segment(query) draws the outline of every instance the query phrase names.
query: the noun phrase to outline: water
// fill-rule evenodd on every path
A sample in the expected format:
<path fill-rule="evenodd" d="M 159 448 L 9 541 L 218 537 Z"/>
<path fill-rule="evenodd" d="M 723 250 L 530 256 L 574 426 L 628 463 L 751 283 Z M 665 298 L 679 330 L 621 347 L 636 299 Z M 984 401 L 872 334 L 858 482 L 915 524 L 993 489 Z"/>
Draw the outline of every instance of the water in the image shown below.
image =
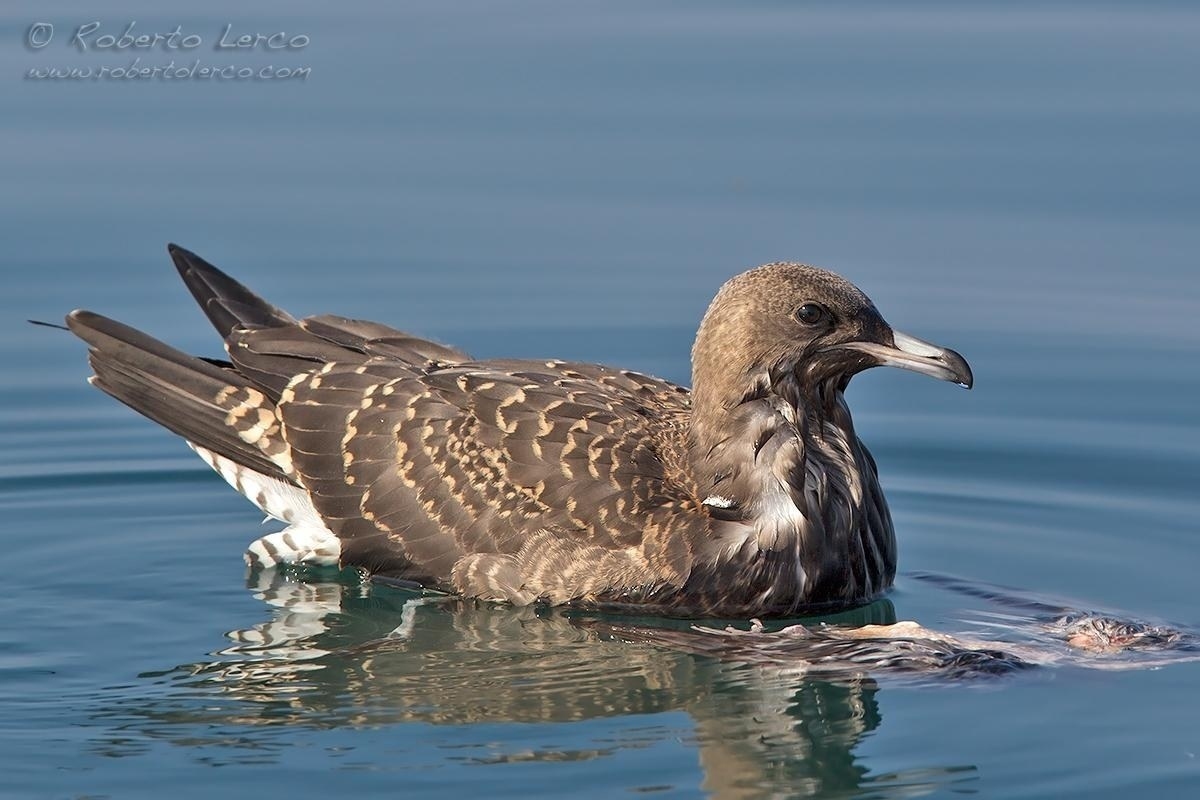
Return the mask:
<path fill-rule="evenodd" d="M 102 29 L 196 32 L 205 62 L 311 67 L 305 81 L 203 82 L 36 81 L 22 78 L 31 67 L 127 65 L 135 55 L 72 51 L 65 37 L 97 16 L 88 3 L 8 6 L 0 15 L 3 127 L 0 251 L 3 267 L 0 405 L 0 499 L 8 573 L 0 629 L 0 791 L 10 797 L 210 797 L 215 793 L 608 796 L 801 796 L 1192 797 L 1200 785 L 1199 664 L 1115 672 L 1064 666 L 975 681 L 818 680 L 779 666 L 741 664 L 609 637 L 576 617 L 426 603 L 396 589 L 362 589 L 327 572 L 247 587 L 239 553 L 260 531 L 255 512 L 174 439 L 86 386 L 82 348 L 66 336 L 23 323 L 85 305 L 207 354 L 216 344 L 165 260 L 166 240 L 190 246 L 296 313 L 336 312 L 391 322 L 490 355 L 555 356 L 615 363 L 686 382 L 689 338 L 715 287 L 739 269 L 782 257 L 824 264 L 853 278 L 897 327 L 963 351 L 978 376 L 974 392 L 882 369 L 856 378 L 849 394 L 860 432 L 878 458 L 901 541 L 901 576 L 882 613 L 953 631 L 979 602 L 916 577 L 931 572 L 1187 627 L 1196 625 L 1198 410 L 1198 231 L 1200 14 L 1187 4 L 881 4 L 850 11 L 836 4 L 345 3 L 319 13 L 272 1 L 247 12 L 222 1 L 174 17 L 141 0 L 127 0 Z M 286 54 L 211 50 L 226 22 L 246 31 L 304 33 L 312 43 Z M 38 51 L 20 46 L 32 22 L 53 22 L 57 38 Z M 173 58 L 159 50 L 139 54 L 147 65 Z"/>

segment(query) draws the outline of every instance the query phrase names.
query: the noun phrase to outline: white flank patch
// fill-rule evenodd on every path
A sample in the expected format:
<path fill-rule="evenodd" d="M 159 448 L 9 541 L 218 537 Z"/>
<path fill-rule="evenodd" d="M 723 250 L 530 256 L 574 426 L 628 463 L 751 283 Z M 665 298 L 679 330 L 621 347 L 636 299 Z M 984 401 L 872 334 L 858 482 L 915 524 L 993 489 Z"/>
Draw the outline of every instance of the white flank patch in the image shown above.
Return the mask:
<path fill-rule="evenodd" d="M 735 505 L 734 501 L 726 497 L 714 494 L 709 496 L 703 500 L 703 505 L 725 509 L 731 508 Z"/>
<path fill-rule="evenodd" d="M 272 519 L 288 523 L 288 528 L 265 536 L 251 543 L 243 557 L 250 566 L 270 567 L 283 563 L 307 563 L 325 565 L 337 565 L 340 555 L 340 540 L 325 526 L 305 490 L 286 481 L 261 474 L 188 441 L 190 447 L 234 488 L 257 506 Z"/>

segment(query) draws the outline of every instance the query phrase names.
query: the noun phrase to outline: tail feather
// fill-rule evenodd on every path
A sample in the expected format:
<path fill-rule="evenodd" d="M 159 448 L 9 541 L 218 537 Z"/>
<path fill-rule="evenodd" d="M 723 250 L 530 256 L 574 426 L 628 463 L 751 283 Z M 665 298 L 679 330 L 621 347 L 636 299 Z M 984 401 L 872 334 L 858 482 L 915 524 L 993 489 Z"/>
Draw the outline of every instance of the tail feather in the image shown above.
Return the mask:
<path fill-rule="evenodd" d="M 89 361 L 95 374 L 89 381 L 124 404 L 198 446 L 222 455 L 263 475 L 287 478 L 282 468 L 265 453 L 274 444 L 267 440 L 269 425 L 262 424 L 260 410 L 274 417 L 274 407 L 246 378 L 233 371 L 179 351 L 131 327 L 92 312 L 77 310 L 67 316 L 67 327 L 89 345 Z M 256 429 L 257 435 L 241 435 Z"/>
<path fill-rule="evenodd" d="M 168 251 L 182 279 L 206 315 L 223 338 L 227 338 L 235 328 L 252 329 L 278 327 L 296 324 L 297 320 L 288 313 L 267 302 L 246 287 L 191 251 L 173 244 L 168 244 Z"/>
<path fill-rule="evenodd" d="M 95 374 L 89 381 L 111 396 L 199 447 L 268 477 L 294 481 L 289 447 L 282 434 L 275 405 L 296 376 L 313 373 L 332 363 L 365 365 L 378 356 L 420 369 L 430 363 L 454 363 L 469 360 L 468 354 L 377 323 L 327 316 L 300 321 L 260 297 L 211 264 L 185 248 L 170 243 L 168 251 L 184 283 L 227 344 L 228 361 L 191 356 L 123 323 L 85 310 L 73 311 L 67 318 L 68 329 L 90 344 L 89 360 Z"/>

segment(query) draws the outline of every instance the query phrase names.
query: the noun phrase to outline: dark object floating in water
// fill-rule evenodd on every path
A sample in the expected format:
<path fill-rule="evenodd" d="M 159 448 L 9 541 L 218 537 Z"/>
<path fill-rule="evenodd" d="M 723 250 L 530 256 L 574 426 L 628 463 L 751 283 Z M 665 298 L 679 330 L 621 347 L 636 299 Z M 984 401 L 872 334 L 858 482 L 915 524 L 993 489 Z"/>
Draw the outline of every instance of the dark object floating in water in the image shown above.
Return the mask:
<path fill-rule="evenodd" d="M 252 543 L 247 560 L 262 567 L 284 562 L 341 563 L 385 578 L 489 600 L 646 609 L 684 615 L 775 615 L 856 605 L 878 596 L 892 585 L 896 563 L 895 536 L 873 459 L 855 434 L 843 393 L 852 375 L 875 365 L 896 366 L 971 387 L 972 373 L 961 355 L 892 330 L 862 291 L 835 274 L 800 264 L 774 263 L 741 274 L 724 284 L 704 316 L 692 350 L 694 391 L 632 371 L 564 361 L 472 360 L 466 353 L 375 323 L 325 315 L 296 320 L 187 250 L 168 247 L 183 280 L 225 341 L 228 360 L 195 358 L 114 320 L 80 309 L 66 319 L 71 330 L 89 344 L 94 385 L 184 438 L 227 482 L 288 528 Z"/>
<path fill-rule="evenodd" d="M 792 674 L 847 678 L 870 676 L 917 680 L 972 678 L 1010 673 L 1040 666 L 1070 666 L 1109 670 L 1150 668 L 1178 662 L 1200 660 L 1200 637 L 1190 631 L 1100 612 L 1086 611 L 1031 598 L 1009 590 L 938 575 L 920 574 L 915 577 L 957 592 L 984 599 L 1003 610 L 968 612 L 964 618 L 973 629 L 959 633 L 935 631 L 911 621 L 858 625 L 805 623 L 769 630 L 759 620 L 752 620 L 749 628 L 694 625 L 687 629 L 597 621 L 588 626 L 614 639 L 650 644 L 739 663 L 783 669 Z"/>
<path fill-rule="evenodd" d="M 790 668 L 804 674 L 844 676 L 871 675 L 965 677 L 1004 674 L 1031 667 L 1036 663 L 1004 648 L 1004 643 L 972 641 L 927 629 L 914 622 L 854 627 L 795 624 L 770 632 L 755 618 L 748 630 L 730 626 L 720 629 L 697 625 L 688 630 L 628 626 L 613 624 L 598 626 L 604 631 L 621 640 L 654 644 L 681 651 L 713 656 L 723 660 Z"/>

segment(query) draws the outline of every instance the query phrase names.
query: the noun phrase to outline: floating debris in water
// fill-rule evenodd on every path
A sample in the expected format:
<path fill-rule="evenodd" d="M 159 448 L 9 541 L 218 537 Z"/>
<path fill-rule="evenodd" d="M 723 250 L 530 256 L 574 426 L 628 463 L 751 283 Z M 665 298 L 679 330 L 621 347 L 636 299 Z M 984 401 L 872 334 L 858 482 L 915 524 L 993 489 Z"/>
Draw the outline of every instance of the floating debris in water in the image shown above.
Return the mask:
<path fill-rule="evenodd" d="M 1200 659 L 1200 636 L 1193 632 L 1104 613 L 1074 609 L 996 587 L 962 582 L 952 578 L 924 575 L 919 577 L 1023 614 L 983 611 L 966 612 L 965 622 L 997 638 L 982 638 L 978 632 L 950 633 L 931 629 L 912 621 L 854 625 L 805 622 L 772 630 L 755 618 L 748 627 L 693 625 L 685 629 L 607 622 L 595 623 L 606 634 L 625 641 L 647 643 L 746 664 L 784 666 L 801 673 L 841 676 L 917 676 L 955 678 L 1006 674 L 1035 667 L 1070 666 L 1098 669 L 1138 669 Z"/>

